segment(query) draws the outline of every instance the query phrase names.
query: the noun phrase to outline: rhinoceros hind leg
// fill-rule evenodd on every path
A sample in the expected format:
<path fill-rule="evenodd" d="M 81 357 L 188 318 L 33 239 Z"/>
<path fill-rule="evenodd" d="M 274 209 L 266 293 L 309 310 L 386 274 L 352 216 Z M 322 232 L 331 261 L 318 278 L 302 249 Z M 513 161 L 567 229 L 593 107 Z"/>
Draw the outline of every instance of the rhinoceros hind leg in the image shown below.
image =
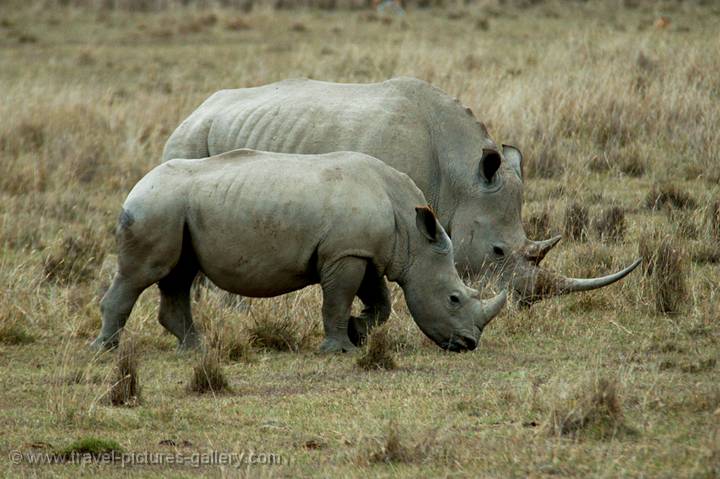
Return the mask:
<path fill-rule="evenodd" d="M 178 349 L 190 349 L 199 348 L 201 341 L 193 322 L 190 303 L 190 292 L 195 278 L 199 270 L 198 264 L 194 253 L 189 246 L 189 241 L 184 241 L 183 249 L 180 259 L 170 273 L 158 282 L 161 298 L 158 319 L 161 325 L 175 336 L 178 340 Z"/>
<path fill-rule="evenodd" d="M 323 302 L 322 311 L 324 328 L 326 337 L 320 348 L 320 352 L 351 352 L 357 348 L 350 340 L 348 333 L 348 328 L 353 300 L 359 289 L 364 277 L 367 264 L 365 259 L 354 257 L 344 257 L 322 270 L 320 280 L 323 293 Z"/>
<path fill-rule="evenodd" d="M 128 278 L 124 277 L 120 273 L 116 273 L 110 287 L 105 294 L 101 302 L 102 326 L 100 334 L 93 342 L 90 347 L 98 350 L 105 349 L 113 349 L 118 346 L 120 333 L 124 327 L 138 297 L 147 285 L 139 287 Z"/>
<path fill-rule="evenodd" d="M 371 265 L 368 265 L 364 278 L 357 295 L 363 303 L 365 307 L 359 317 L 351 317 L 348 326 L 348 335 L 352 343 L 357 346 L 364 344 L 368 334 L 375 327 L 385 322 L 389 318 L 391 311 L 391 302 L 390 293 L 385 280 Z"/>

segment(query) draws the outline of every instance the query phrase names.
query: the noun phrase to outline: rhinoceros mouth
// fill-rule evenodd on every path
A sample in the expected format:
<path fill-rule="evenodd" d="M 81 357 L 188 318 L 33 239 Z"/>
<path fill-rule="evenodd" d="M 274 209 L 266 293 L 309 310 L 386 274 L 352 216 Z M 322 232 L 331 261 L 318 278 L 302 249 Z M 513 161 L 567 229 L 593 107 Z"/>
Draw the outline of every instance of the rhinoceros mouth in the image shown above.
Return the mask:
<path fill-rule="evenodd" d="M 477 346 L 477 340 L 468 336 L 456 336 L 440 344 L 440 348 L 453 352 L 459 352 L 470 351 L 474 350 Z"/>

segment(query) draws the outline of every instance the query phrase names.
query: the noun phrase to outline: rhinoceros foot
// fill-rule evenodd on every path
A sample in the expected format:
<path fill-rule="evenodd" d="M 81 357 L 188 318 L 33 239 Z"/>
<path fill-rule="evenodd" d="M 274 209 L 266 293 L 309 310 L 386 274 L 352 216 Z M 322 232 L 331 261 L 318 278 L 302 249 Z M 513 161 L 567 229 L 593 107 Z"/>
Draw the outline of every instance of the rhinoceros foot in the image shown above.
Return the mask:
<path fill-rule="evenodd" d="M 326 338 L 321 345 L 319 349 L 319 353 L 347 353 L 355 351 L 357 347 L 351 343 L 349 339 L 341 340 L 336 339 L 332 338 Z"/>
<path fill-rule="evenodd" d="M 181 341 L 179 338 L 178 342 L 177 351 L 181 353 L 184 352 L 189 352 L 204 351 L 205 348 L 202 339 L 200 335 L 193 330 L 192 332 L 187 334 Z"/>
<path fill-rule="evenodd" d="M 107 351 L 116 349 L 119 345 L 119 341 L 117 337 L 113 338 L 106 338 L 99 335 L 94 341 L 90 343 L 89 348 L 95 351 Z"/>

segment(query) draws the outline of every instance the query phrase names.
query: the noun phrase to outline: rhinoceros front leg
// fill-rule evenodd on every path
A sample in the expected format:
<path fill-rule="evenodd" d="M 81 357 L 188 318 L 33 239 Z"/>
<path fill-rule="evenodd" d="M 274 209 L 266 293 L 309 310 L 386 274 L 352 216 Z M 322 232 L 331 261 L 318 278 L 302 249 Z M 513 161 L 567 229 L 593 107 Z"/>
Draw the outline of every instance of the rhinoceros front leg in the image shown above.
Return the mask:
<path fill-rule="evenodd" d="M 367 264 L 366 260 L 355 257 L 344 257 L 322 270 L 320 280 L 323 293 L 323 301 L 322 312 L 324 328 L 326 337 L 320 348 L 320 352 L 350 352 L 356 349 L 348 335 L 348 325 L 350 318 L 353 299 L 357 294 L 364 277 Z"/>
<path fill-rule="evenodd" d="M 357 295 L 363 303 L 365 307 L 359 317 L 351 317 L 349 322 L 348 333 L 350 339 L 353 344 L 357 346 L 364 344 L 369 333 L 374 327 L 383 323 L 388 319 L 391 312 L 391 302 L 390 293 L 385 280 L 372 266 L 368 265 L 364 278 Z"/>

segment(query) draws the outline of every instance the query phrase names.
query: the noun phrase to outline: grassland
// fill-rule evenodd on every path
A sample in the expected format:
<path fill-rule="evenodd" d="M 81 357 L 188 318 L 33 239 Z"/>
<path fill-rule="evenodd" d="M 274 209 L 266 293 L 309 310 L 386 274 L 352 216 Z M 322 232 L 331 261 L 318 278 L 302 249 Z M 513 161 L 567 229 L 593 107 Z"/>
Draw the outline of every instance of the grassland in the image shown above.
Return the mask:
<path fill-rule="evenodd" d="M 606 477 L 720 477 L 719 291 L 720 193 L 720 9 L 709 2 L 505 2 L 409 11 L 404 18 L 384 19 L 365 11 L 283 11 L 177 7 L 146 12 L 34 2 L 4 2 L 0 8 L 0 368 L 0 471 L 7 476 L 236 476 L 297 476 Z M 313 353 L 321 338 L 317 288 L 270 300 L 254 300 L 248 310 L 228 309 L 213 292 L 200 292 L 193 303 L 196 316 L 217 348 L 229 390 L 200 394 L 189 391 L 198 357 L 174 352 L 174 342 L 156 321 L 157 291 L 146 291 L 129 322 L 126 337 L 134 343 L 141 398 L 127 406 L 111 406 L 105 398 L 116 375 L 117 353 L 95 356 L 84 347 L 100 328 L 98 301 L 114 251 L 112 229 L 125 193 L 145 172 L 158 163 L 165 139 L 182 118 L 213 91 L 300 76 L 337 81 L 375 81 L 408 74 L 434 82 L 472 108 L 497 141 L 521 146 L 527 160 L 524 216 L 533 235 L 580 231 L 577 240 L 567 239 L 545 260 L 547 266 L 577 276 L 596 275 L 624 266 L 642 251 L 653 265 L 602 291 L 552 299 L 526 310 L 510 305 L 486 331 L 476 352 L 460 355 L 444 353 L 424 339 L 410 319 L 397 288 L 388 333 L 397 368 L 365 371 L 352 356 L 324 356 Z M 262 452 L 282 455 L 284 464 L 229 466 L 12 465 L 10 452 L 62 452 L 90 436 L 114 442 L 125 452 Z M 566 212 L 584 208 L 587 221 L 566 224 Z"/>

